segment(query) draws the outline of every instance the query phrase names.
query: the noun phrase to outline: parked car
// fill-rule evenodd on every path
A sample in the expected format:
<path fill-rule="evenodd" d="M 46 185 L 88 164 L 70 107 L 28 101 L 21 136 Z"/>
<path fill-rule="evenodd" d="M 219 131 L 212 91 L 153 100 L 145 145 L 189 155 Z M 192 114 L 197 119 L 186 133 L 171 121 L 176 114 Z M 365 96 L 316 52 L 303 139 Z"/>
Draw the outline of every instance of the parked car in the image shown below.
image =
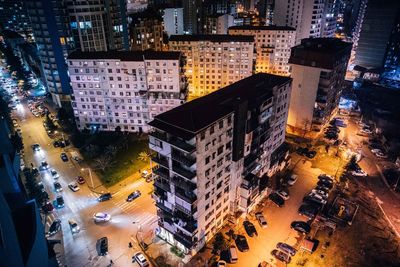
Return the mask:
<path fill-rule="evenodd" d="M 52 176 L 53 179 L 58 179 L 59 177 L 59 176 L 58 172 L 53 169 L 50 171 L 50 172 Z"/>
<path fill-rule="evenodd" d="M 61 228 L 61 220 L 57 219 L 53 221 L 49 228 L 49 230 L 47 234 L 47 238 L 48 237 L 55 235 Z"/>
<path fill-rule="evenodd" d="M 258 236 L 258 234 L 254 225 L 254 224 L 247 220 L 246 219 L 243 223 L 243 225 L 247 234 L 251 237 L 255 236 L 254 235 Z"/>
<path fill-rule="evenodd" d="M 370 129 L 366 128 L 362 128 L 360 131 L 360 133 L 367 134 L 372 134 L 372 131 Z"/>
<path fill-rule="evenodd" d="M 55 192 L 61 192 L 63 190 L 61 184 L 60 183 L 56 181 L 56 182 L 53 183 Z"/>
<path fill-rule="evenodd" d="M 317 190 L 323 191 L 327 193 L 329 193 L 330 190 L 331 189 L 325 186 L 323 185 L 325 184 L 321 184 L 319 185 L 318 185 L 314 188 Z"/>
<path fill-rule="evenodd" d="M 67 154 L 63 152 L 63 154 L 62 152 L 60 156 L 63 162 L 67 162 L 69 160 Z"/>
<path fill-rule="evenodd" d="M 80 228 L 75 220 L 71 219 L 68 221 L 70 229 L 72 233 L 72 234 L 77 233 L 80 231 Z"/>
<path fill-rule="evenodd" d="M 307 222 L 301 221 L 293 221 L 291 224 L 291 228 L 301 233 L 307 234 L 310 233 L 311 229 L 311 227 Z"/>
<path fill-rule="evenodd" d="M 57 209 L 58 208 L 63 208 L 65 205 L 63 197 L 60 195 L 59 194 L 56 198 Z"/>
<path fill-rule="evenodd" d="M 222 260 L 219 260 L 217 264 L 217 267 L 226 267 L 227 265 L 226 261 Z"/>
<path fill-rule="evenodd" d="M 107 222 L 111 220 L 111 216 L 109 214 L 105 213 L 95 213 L 93 216 L 93 218 L 96 223 L 99 222 Z"/>
<path fill-rule="evenodd" d="M 383 159 L 387 159 L 387 155 L 382 152 L 378 152 L 374 154 L 376 155 L 374 156 L 378 156 L 376 157 Z"/>
<path fill-rule="evenodd" d="M 147 181 L 145 182 L 151 182 L 152 178 L 152 173 L 146 170 L 143 170 L 141 174 L 142 178 L 143 178 Z"/>
<path fill-rule="evenodd" d="M 104 194 L 103 194 L 98 197 L 98 200 L 99 202 L 106 201 L 112 198 L 112 197 L 111 193 L 106 193 Z"/>
<path fill-rule="evenodd" d="M 323 180 L 319 180 L 317 183 L 317 187 L 318 186 L 324 187 L 329 189 L 329 190 L 333 188 L 333 183 L 328 181 Z"/>
<path fill-rule="evenodd" d="M 141 196 L 141 192 L 138 190 L 135 191 L 129 194 L 126 201 L 130 202 L 137 198 Z"/>
<path fill-rule="evenodd" d="M 54 207 L 52 203 L 48 201 L 42 206 L 42 208 L 43 212 L 46 213 L 52 212 L 54 209 Z"/>
<path fill-rule="evenodd" d="M 279 242 L 276 247 L 278 249 L 279 249 L 288 254 L 291 256 L 294 256 L 296 254 L 297 250 L 293 247 L 285 243 L 281 242 Z"/>
<path fill-rule="evenodd" d="M 96 249 L 98 253 L 99 256 L 103 256 L 107 254 L 108 252 L 108 239 L 107 237 L 103 237 L 99 239 L 98 239 L 96 243 Z"/>
<path fill-rule="evenodd" d="M 77 182 L 72 182 L 68 184 L 68 187 L 74 192 L 76 192 L 80 190 L 80 188 Z"/>
<path fill-rule="evenodd" d="M 239 250 L 239 251 L 243 252 L 247 252 L 249 249 L 248 243 L 246 237 L 243 235 L 237 235 L 235 241 L 236 245 Z"/>
<path fill-rule="evenodd" d="M 264 216 L 261 212 L 257 212 L 256 214 L 255 212 L 255 216 L 259 223 L 262 228 L 266 228 L 267 226 L 267 222 Z"/>
<path fill-rule="evenodd" d="M 311 192 L 313 194 L 319 195 L 325 198 L 328 198 L 329 197 L 329 193 L 328 193 L 325 191 L 316 189 L 312 189 Z"/>
<path fill-rule="evenodd" d="M 40 151 L 40 145 L 36 143 L 37 144 L 33 144 L 32 147 L 33 151 Z"/>
<path fill-rule="evenodd" d="M 46 161 L 42 161 L 41 163 L 41 167 L 43 170 L 47 170 L 49 167 L 48 163 Z"/>
<path fill-rule="evenodd" d="M 311 219 L 315 217 L 319 211 L 320 209 L 317 205 L 313 205 L 309 203 L 311 202 L 306 202 L 301 205 L 298 210 L 300 216 L 301 215 Z"/>
<path fill-rule="evenodd" d="M 288 179 L 287 184 L 292 186 L 293 185 L 295 184 L 298 179 L 298 176 L 295 174 L 291 174 L 293 175 L 290 175 Z"/>
<path fill-rule="evenodd" d="M 307 157 L 311 159 L 315 157 L 317 153 L 317 152 L 313 150 L 310 150 L 306 152 L 305 155 Z"/>
<path fill-rule="evenodd" d="M 362 169 L 358 169 L 350 172 L 351 174 L 351 175 L 359 177 L 364 177 L 369 175 L 364 171 Z"/>
<path fill-rule="evenodd" d="M 289 194 L 289 190 L 286 188 L 282 188 L 278 190 L 275 192 L 285 200 L 285 201 L 289 199 L 290 198 Z"/>
<path fill-rule="evenodd" d="M 133 257 L 134 260 L 138 263 L 140 267 L 144 267 L 149 266 L 149 264 L 147 260 L 143 254 L 142 252 L 136 252 Z"/>
<path fill-rule="evenodd" d="M 269 195 L 269 199 L 275 204 L 279 207 L 283 207 L 285 202 L 285 201 L 281 196 L 276 193 L 272 193 Z"/>
<path fill-rule="evenodd" d="M 282 251 L 276 249 L 272 251 L 271 254 L 278 260 L 288 264 L 289 262 L 290 264 L 291 258 L 287 253 L 286 253 Z"/>
<path fill-rule="evenodd" d="M 84 184 L 85 183 L 85 179 L 81 176 L 78 176 L 76 180 L 77 180 L 78 184 Z"/>

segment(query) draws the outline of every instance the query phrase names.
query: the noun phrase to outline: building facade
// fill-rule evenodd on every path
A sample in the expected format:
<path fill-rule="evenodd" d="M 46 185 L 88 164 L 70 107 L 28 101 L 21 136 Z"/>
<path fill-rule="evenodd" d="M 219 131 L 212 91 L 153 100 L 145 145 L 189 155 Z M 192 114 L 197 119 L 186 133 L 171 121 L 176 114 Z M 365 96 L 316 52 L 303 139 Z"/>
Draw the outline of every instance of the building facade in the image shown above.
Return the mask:
<path fill-rule="evenodd" d="M 338 11 L 338 7 L 336 1 L 337 0 L 325 0 L 323 13 L 321 25 L 321 37 L 328 38 L 335 37 L 337 20 Z"/>
<path fill-rule="evenodd" d="M 175 51 L 181 51 L 185 58 L 185 74 L 188 80 L 190 98 L 194 98 L 206 95 L 239 80 L 252 75 L 253 71 L 253 59 L 254 37 L 250 36 L 212 35 L 172 35 L 169 40 L 170 50 Z"/>
<path fill-rule="evenodd" d="M 126 11 L 126 0 L 94 0 L 89 3 L 86 1 L 66 1 L 67 12 L 69 16 L 70 25 L 76 45 L 77 50 L 85 51 L 129 50 L 129 44 Z"/>
<path fill-rule="evenodd" d="M 174 35 L 180 35 L 184 34 L 183 15 L 183 8 L 168 8 L 163 10 L 163 19 L 165 32 L 169 35 L 167 36 Z"/>
<path fill-rule="evenodd" d="M 144 50 L 162 51 L 166 50 L 163 38 L 164 34 L 164 29 L 163 20 L 161 16 L 155 11 L 151 9 L 146 9 L 148 10 L 138 13 L 131 16 L 130 29 L 130 46 L 132 51 L 146 51 Z"/>
<path fill-rule="evenodd" d="M 296 44 L 300 44 L 300 41 L 305 38 L 316 38 L 321 36 L 322 21 L 324 14 L 324 3 L 326 0 L 282 0 L 278 1 L 275 1 L 274 20 L 275 25 L 284 25 L 292 27 L 296 29 Z"/>
<path fill-rule="evenodd" d="M 69 69 L 73 91 L 71 99 L 77 126 L 79 130 L 87 129 L 105 131 L 114 131 L 118 126 L 121 131 L 138 132 L 147 132 L 149 127 L 147 123 L 158 114 L 180 105 L 186 101 L 186 86 L 181 65 L 181 56 L 179 52 L 135 52 L 131 51 L 95 52 L 77 52 L 72 53 L 68 59 Z"/>
<path fill-rule="evenodd" d="M 234 18 L 232 15 L 226 14 L 219 14 L 215 15 L 212 15 L 205 17 L 205 22 L 203 32 L 205 34 L 227 34 L 228 32 L 229 27 L 230 27 L 234 25 Z"/>
<path fill-rule="evenodd" d="M 256 73 L 263 72 L 281 75 L 290 75 L 290 68 L 288 63 L 290 55 L 290 50 L 295 44 L 296 32 L 294 28 L 286 26 L 233 26 L 235 27 L 230 27 L 228 33 L 232 35 L 245 35 L 254 36 L 255 43 L 256 61 L 255 67 Z"/>
<path fill-rule="evenodd" d="M 23 35 L 26 37 L 32 33 L 32 30 L 30 21 L 24 1 L 4 0 L 0 0 L 0 30 L 11 30 Z"/>
<path fill-rule="evenodd" d="M 157 154 L 153 159 L 158 165 L 152 170 L 156 176 L 153 197 L 156 203 L 159 226 L 157 232 L 159 236 L 192 256 L 201 249 L 227 221 L 229 217 L 238 212 L 248 213 L 266 193 L 266 175 L 270 175 L 273 168 L 272 160 L 275 153 L 281 149 L 285 138 L 285 128 L 291 88 L 291 78 L 264 74 L 256 74 L 203 97 L 197 99 L 157 116 L 149 123 L 153 128 L 149 138 L 149 148 Z"/>
<path fill-rule="evenodd" d="M 292 132 L 298 132 L 303 133 L 311 131 L 320 131 L 324 125 L 328 122 L 337 110 L 348 62 L 350 56 L 352 44 L 333 38 L 311 38 L 303 40 L 301 44 L 292 48 L 291 56 L 289 62 L 291 66 L 292 70 L 293 85 L 290 103 L 288 123 L 288 130 Z"/>
<path fill-rule="evenodd" d="M 44 75 L 42 79 L 48 91 L 51 95 L 54 103 L 61 107 L 63 102 L 68 102 L 71 91 L 70 82 L 67 65 L 65 60 L 69 53 L 76 48 L 72 33 L 69 26 L 69 19 L 64 1 L 52 0 L 53 1 L 39 0 L 30 0 L 26 2 L 27 8 L 32 24 L 32 29 L 38 49 Z"/>

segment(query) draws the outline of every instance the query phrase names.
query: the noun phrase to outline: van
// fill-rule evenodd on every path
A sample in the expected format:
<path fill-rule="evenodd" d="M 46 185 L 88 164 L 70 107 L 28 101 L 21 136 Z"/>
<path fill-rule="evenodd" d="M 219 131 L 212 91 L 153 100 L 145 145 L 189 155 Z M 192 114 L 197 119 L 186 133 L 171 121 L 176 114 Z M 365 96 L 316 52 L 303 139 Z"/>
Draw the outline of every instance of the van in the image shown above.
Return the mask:
<path fill-rule="evenodd" d="M 232 245 L 229 250 L 229 259 L 231 264 L 232 262 L 232 264 L 237 262 L 238 260 L 237 251 L 236 247 Z"/>

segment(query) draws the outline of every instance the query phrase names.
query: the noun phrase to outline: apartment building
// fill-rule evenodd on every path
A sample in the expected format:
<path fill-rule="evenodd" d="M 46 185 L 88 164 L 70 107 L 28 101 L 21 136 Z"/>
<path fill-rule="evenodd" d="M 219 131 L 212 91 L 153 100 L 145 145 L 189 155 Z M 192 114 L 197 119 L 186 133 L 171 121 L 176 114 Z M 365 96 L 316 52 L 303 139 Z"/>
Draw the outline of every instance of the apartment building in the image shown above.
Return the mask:
<path fill-rule="evenodd" d="M 232 35 L 245 35 L 254 36 L 256 57 L 255 69 L 256 73 L 261 72 L 288 76 L 290 73 L 290 68 L 288 63 L 290 55 L 290 50 L 295 44 L 296 32 L 294 28 L 286 26 L 234 26 L 229 28 L 228 33 Z"/>
<path fill-rule="evenodd" d="M 250 36 L 213 35 L 171 35 L 169 43 L 171 51 L 181 51 L 185 57 L 185 74 L 188 80 L 189 90 L 189 97 L 194 98 L 206 95 L 232 83 L 252 75 L 253 71 L 253 59 L 254 37 Z"/>
<path fill-rule="evenodd" d="M 215 15 L 210 15 L 205 17 L 204 20 L 205 20 L 203 32 L 205 34 L 227 34 L 228 32 L 229 27 L 233 26 L 234 17 L 232 15 L 228 14 L 213 14 Z"/>
<path fill-rule="evenodd" d="M 279 1 L 275 1 L 274 20 L 275 25 L 286 25 L 292 27 L 296 29 L 296 45 L 300 43 L 302 39 L 307 38 L 314 38 L 321 37 L 321 31 L 324 13 L 325 3 L 332 0 L 281 0 Z"/>
<path fill-rule="evenodd" d="M 131 15 L 130 20 L 130 42 L 131 50 L 136 51 L 143 51 L 147 50 L 160 51 L 165 51 L 166 49 L 163 39 L 164 31 L 163 19 L 160 14 L 150 8 L 145 11 Z"/>
<path fill-rule="evenodd" d="M 302 40 L 301 44 L 292 48 L 291 56 L 289 62 L 291 66 L 292 70 L 293 85 L 290 103 L 288 123 L 288 130 L 292 132 L 298 132 L 303 133 L 311 131 L 320 131 L 336 112 L 343 86 L 346 70 L 352 47 L 351 43 L 344 42 L 339 39 L 333 38 L 311 38 Z"/>
<path fill-rule="evenodd" d="M 184 33 L 183 16 L 183 8 L 167 8 L 163 10 L 163 20 L 165 31 L 168 35 L 168 36 L 173 35 L 179 35 Z"/>
<path fill-rule="evenodd" d="M 156 231 L 159 236 L 171 244 L 176 246 L 189 255 L 194 255 L 203 247 L 226 222 L 229 217 L 240 212 L 249 213 L 266 193 L 268 176 L 279 170 L 279 164 L 285 156 L 284 149 L 285 131 L 291 88 L 291 78 L 260 73 L 239 81 L 207 95 L 184 104 L 167 112 L 158 115 L 149 124 L 153 129 L 149 137 L 149 148 L 156 153 L 152 161 L 158 164 L 153 170 L 155 177 L 153 198 L 156 202 L 159 227 Z"/>
<path fill-rule="evenodd" d="M 88 129 L 106 131 L 114 131 L 118 128 L 123 131 L 136 132 L 147 132 L 150 127 L 146 124 L 158 114 L 162 113 L 182 104 L 186 99 L 186 85 L 181 66 L 181 54 L 177 52 L 154 52 L 115 51 L 111 52 L 74 52 L 67 58 L 73 93 L 71 97 L 76 123 L 79 130 Z"/>

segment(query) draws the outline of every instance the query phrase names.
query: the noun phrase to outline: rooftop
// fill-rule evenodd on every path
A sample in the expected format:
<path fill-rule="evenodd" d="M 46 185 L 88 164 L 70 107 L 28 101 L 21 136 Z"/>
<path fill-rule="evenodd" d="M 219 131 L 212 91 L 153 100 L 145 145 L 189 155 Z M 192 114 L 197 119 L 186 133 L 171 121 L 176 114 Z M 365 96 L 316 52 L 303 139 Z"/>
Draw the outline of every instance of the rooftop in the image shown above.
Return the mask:
<path fill-rule="evenodd" d="M 280 86 L 291 81 L 292 78 L 262 73 L 258 73 L 207 95 L 184 104 L 164 113 L 157 115 L 154 120 L 149 123 L 149 125 L 185 139 L 190 139 L 214 122 L 235 111 L 236 104 L 246 102 L 250 105 L 258 99 L 273 95 L 272 89 L 276 86 Z"/>
<path fill-rule="evenodd" d="M 332 69 L 337 63 L 337 59 L 345 57 L 349 57 L 351 52 L 352 47 L 352 43 L 345 42 L 337 38 L 309 38 L 301 40 L 301 44 L 296 46 L 291 49 L 291 55 L 288 63 L 299 65 L 310 66 L 319 68 Z"/>
<path fill-rule="evenodd" d="M 244 25 L 242 26 L 233 26 L 229 27 L 229 29 L 236 30 L 260 30 L 279 31 L 295 31 L 296 29 L 292 27 L 286 26 L 278 26 L 274 25 L 266 26 L 258 26 Z"/>
<path fill-rule="evenodd" d="M 171 41 L 202 41 L 221 42 L 254 42 L 254 37 L 252 36 L 238 35 L 220 35 L 214 34 L 216 35 L 171 35 L 169 39 Z"/>
<path fill-rule="evenodd" d="M 143 61 L 144 59 L 149 60 L 179 60 L 180 56 L 180 52 L 174 52 L 152 51 L 102 51 L 88 52 L 76 51 L 71 53 L 67 58 L 71 60 L 78 59 L 90 59 L 94 60 L 109 59 L 118 59 L 122 61 Z"/>

